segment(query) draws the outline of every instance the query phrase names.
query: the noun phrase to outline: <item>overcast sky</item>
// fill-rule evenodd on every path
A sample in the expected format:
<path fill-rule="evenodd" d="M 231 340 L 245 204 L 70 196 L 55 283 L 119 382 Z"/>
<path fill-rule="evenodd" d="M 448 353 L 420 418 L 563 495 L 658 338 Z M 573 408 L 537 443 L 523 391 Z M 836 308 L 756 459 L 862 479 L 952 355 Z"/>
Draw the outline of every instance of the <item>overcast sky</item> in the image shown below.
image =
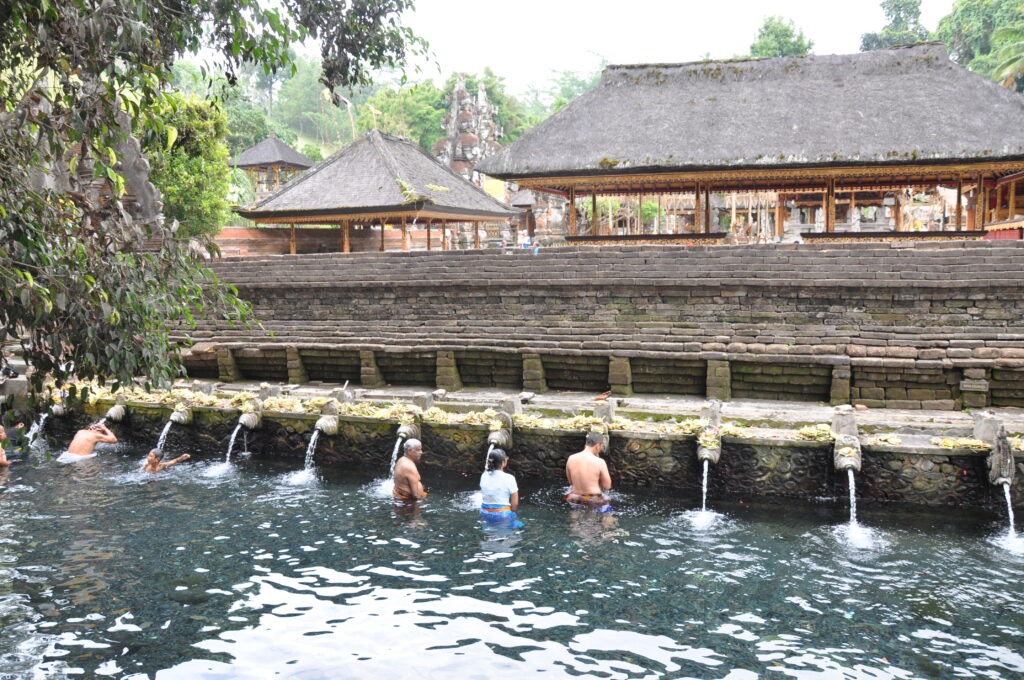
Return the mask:
<path fill-rule="evenodd" d="M 518 0 L 510 2 L 443 0 L 415 0 L 416 11 L 404 15 L 404 23 L 428 41 L 437 63 L 422 66 L 421 74 L 409 73 L 413 80 L 433 79 L 437 85 L 455 70 L 478 74 L 487 66 L 504 79 L 509 92 L 520 96 L 533 87 L 544 92 L 555 74 L 568 70 L 587 75 L 599 69 L 603 60 L 613 64 L 689 62 L 705 58 L 722 59 L 747 54 L 765 17 L 775 14 L 791 20 L 812 42 L 815 54 L 838 54 L 859 52 L 861 34 L 880 30 L 886 22 L 878 0 Z M 952 8 L 953 0 L 922 0 L 922 23 L 931 31 Z"/>

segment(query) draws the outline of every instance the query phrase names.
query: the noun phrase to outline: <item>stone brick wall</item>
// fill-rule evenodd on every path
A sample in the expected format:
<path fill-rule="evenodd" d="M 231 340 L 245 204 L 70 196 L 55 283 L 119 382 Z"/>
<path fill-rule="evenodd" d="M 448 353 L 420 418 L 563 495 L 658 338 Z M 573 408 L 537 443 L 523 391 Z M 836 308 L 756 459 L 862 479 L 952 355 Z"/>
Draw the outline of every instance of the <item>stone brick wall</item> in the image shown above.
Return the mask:
<path fill-rule="evenodd" d="M 217 354 L 222 377 L 231 378 L 230 354 L 237 354 L 236 375 L 263 379 L 282 370 L 257 366 L 284 362 L 283 348 L 292 347 L 309 380 L 352 380 L 353 367 L 332 372 L 312 356 L 359 353 L 362 383 L 520 386 L 532 390 L 552 388 L 598 391 L 701 394 L 723 398 L 748 397 L 864 402 L 877 407 L 930 408 L 1024 404 L 1024 242 L 810 244 L 751 247 L 576 247 L 521 251 L 400 252 L 233 258 L 213 263 L 221 277 L 236 285 L 274 337 L 205 320 L 190 334 L 199 345 L 184 358 L 189 369 L 210 370 L 210 355 Z"/>

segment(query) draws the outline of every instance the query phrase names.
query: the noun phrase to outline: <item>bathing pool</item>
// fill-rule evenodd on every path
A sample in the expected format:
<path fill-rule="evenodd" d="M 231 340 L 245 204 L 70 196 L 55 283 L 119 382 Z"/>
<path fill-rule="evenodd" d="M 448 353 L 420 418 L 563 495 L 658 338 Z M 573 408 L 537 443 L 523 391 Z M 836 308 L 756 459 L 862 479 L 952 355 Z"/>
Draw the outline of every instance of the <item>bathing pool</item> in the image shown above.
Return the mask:
<path fill-rule="evenodd" d="M 89 461 L 61 466 L 39 449 L 0 478 L 0 678 L 101 677 L 124 678 L 491 678 L 524 676 L 610 678 L 801 678 L 1021 677 L 1024 672 L 1024 553 L 1020 538 L 1009 538 L 1005 514 L 949 508 L 927 509 L 861 504 L 858 527 L 848 527 L 845 497 L 812 503 L 712 497 L 704 514 L 698 497 L 628 490 L 615 495 L 613 516 L 568 511 L 557 484 L 522 488 L 521 530 L 484 529 L 473 507 L 476 479 L 427 469 L 428 501 L 417 514 L 397 512 L 381 490 L 381 473 L 330 468 L 311 474 L 268 459 L 195 460 L 150 477 L 137 472 L 145 451 L 114 446 Z"/>

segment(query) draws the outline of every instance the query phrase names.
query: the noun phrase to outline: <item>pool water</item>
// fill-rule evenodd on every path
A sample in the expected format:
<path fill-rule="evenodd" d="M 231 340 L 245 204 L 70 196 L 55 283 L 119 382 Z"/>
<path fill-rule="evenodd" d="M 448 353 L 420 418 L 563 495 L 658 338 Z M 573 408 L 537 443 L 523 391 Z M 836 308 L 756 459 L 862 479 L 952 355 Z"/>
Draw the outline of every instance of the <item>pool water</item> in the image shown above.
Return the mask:
<path fill-rule="evenodd" d="M 557 485 L 523 488 L 519 531 L 483 526 L 474 507 L 476 478 L 434 472 L 425 478 L 431 497 L 418 513 L 397 512 L 381 489 L 381 475 L 335 469 L 310 473 L 277 462 L 236 454 L 233 462 L 194 460 L 153 476 L 138 473 L 145 451 L 108 446 L 93 460 L 60 466 L 39 450 L 0 479 L 0 677 L 227 678 L 491 678 L 543 673 L 545 677 L 632 678 L 751 678 L 768 676 L 818 678 L 1007 677 L 1024 675 L 1024 547 L 1008 535 L 1005 516 L 949 508 L 929 510 L 860 505 L 858 527 L 848 526 L 845 499 L 778 503 L 755 499 L 709 499 L 710 513 L 699 512 L 700 498 L 628 491 L 614 495 L 615 515 L 569 511 Z"/>

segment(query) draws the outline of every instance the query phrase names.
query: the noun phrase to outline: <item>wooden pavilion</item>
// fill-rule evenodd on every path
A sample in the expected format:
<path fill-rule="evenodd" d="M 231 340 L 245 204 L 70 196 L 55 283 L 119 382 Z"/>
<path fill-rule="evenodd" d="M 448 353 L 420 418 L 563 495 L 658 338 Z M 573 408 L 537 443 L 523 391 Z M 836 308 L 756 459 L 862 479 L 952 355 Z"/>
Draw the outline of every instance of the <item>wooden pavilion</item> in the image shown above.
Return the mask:
<path fill-rule="evenodd" d="M 734 192 L 771 192 L 775 234 L 781 237 L 787 209 L 818 205 L 824 214 L 821 237 L 835 236 L 837 206 L 846 211 L 865 205 L 891 206 L 901 198 L 944 187 L 955 191 L 955 201 L 941 236 L 971 237 L 984 235 L 981 230 L 1014 224 L 1024 213 L 1024 144 L 1024 97 L 970 72 L 950 60 L 942 43 L 924 44 L 857 54 L 665 64 L 609 66 L 597 86 L 510 145 L 479 163 L 478 171 L 533 189 L 566 195 L 577 207 L 590 201 L 593 215 L 603 195 L 634 195 L 639 203 L 665 195 L 689 194 L 698 217 L 695 232 L 713 237 L 712 195 Z M 590 242 L 623 241 L 599 223 L 588 229 Z M 568 240 L 581 239 L 580 210 L 568 210 Z M 646 234 L 632 238 L 657 242 L 662 236 Z M 870 239 L 872 233 L 842 235 Z M 909 228 L 896 220 L 895 232 Z"/>
<path fill-rule="evenodd" d="M 451 223 L 473 223 L 473 247 L 480 248 L 479 223 L 484 222 L 506 221 L 518 213 L 439 163 L 416 145 L 404 139 L 374 130 L 369 132 L 264 199 L 247 208 L 236 208 L 235 212 L 255 222 L 290 225 L 290 253 L 296 254 L 295 225 L 338 225 L 341 233 L 338 243 L 342 252 L 351 252 L 350 231 L 353 227 L 380 230 L 379 250 L 385 250 L 385 229 L 390 226 L 401 228 L 401 249 L 411 249 L 410 229 L 426 227 L 426 250 L 434 249 L 433 228 L 441 225 L 439 247 L 444 251 L 450 248 L 447 225 Z"/>
<path fill-rule="evenodd" d="M 266 194 L 279 188 L 298 174 L 313 166 L 313 161 L 280 140 L 272 132 L 268 138 L 244 151 L 231 161 L 231 165 L 245 170 L 254 186 L 258 197 Z"/>

